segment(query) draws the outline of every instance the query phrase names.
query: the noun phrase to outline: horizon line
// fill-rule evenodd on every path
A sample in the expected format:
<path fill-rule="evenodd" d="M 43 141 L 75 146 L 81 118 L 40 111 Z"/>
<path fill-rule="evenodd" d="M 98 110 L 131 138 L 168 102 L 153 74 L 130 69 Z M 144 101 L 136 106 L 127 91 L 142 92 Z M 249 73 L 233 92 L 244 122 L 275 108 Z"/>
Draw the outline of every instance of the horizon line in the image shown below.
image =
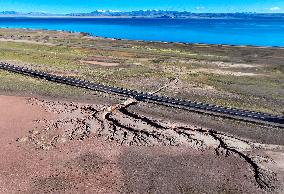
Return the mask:
<path fill-rule="evenodd" d="M 0 13 L 3 12 L 14 12 L 22 14 L 35 13 L 54 14 L 54 15 L 57 14 L 61 15 L 81 13 L 83 14 L 95 12 L 99 12 L 103 13 L 107 12 L 116 13 L 122 13 L 140 11 L 145 11 L 143 12 L 150 11 L 156 11 L 173 12 L 177 12 L 181 13 L 185 12 L 195 14 L 284 14 L 284 12 L 251 12 L 247 11 L 239 12 L 195 12 L 189 11 L 183 10 L 185 11 L 177 10 L 169 10 L 157 9 L 153 9 L 141 10 L 143 9 L 136 10 L 132 10 L 124 11 L 107 9 L 105 10 L 103 10 L 97 9 L 92 11 L 86 12 L 67 12 L 63 13 L 42 11 L 24 11 L 26 12 L 11 10 L 4 10 L 0 11 Z"/>

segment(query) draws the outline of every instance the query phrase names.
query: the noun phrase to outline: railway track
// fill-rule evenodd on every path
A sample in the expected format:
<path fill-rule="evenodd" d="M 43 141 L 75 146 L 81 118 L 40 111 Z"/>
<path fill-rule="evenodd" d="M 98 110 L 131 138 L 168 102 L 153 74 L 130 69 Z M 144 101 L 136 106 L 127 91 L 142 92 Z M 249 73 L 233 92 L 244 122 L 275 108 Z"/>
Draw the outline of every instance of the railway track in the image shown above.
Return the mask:
<path fill-rule="evenodd" d="M 246 110 L 239 109 L 220 106 L 215 105 L 196 102 L 185 100 L 177 99 L 164 96 L 155 95 L 127 89 L 104 85 L 74 78 L 58 76 L 39 71 L 32 70 L 27 68 L 16 66 L 6 63 L 0 63 L 0 69 L 2 69 L 11 72 L 25 75 L 43 79 L 50 81 L 69 85 L 84 88 L 91 90 L 120 95 L 134 98 L 140 101 L 154 103 L 177 108 L 184 109 L 197 112 L 205 113 L 211 115 L 229 118 L 245 121 L 264 124 L 284 128 L 284 116 L 280 115 L 274 115 Z"/>

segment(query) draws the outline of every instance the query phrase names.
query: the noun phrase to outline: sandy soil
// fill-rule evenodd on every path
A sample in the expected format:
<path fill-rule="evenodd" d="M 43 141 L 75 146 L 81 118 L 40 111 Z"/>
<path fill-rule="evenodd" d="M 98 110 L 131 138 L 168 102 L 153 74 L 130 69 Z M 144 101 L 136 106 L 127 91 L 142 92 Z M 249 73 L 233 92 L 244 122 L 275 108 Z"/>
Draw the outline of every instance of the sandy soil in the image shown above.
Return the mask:
<path fill-rule="evenodd" d="M 94 61 L 96 60 L 92 61 L 81 61 L 81 63 L 86 63 L 92 65 L 97 65 L 107 67 L 119 66 L 119 63 L 106 62 L 98 61 Z"/>
<path fill-rule="evenodd" d="M 201 68 L 197 69 L 191 70 L 192 73 L 196 73 L 201 72 L 206 73 L 210 73 L 222 75 L 232 75 L 240 77 L 241 76 L 266 76 L 263 74 L 249 73 L 241 72 L 237 72 L 225 70 L 221 69 L 221 70 L 216 69 Z"/>
<path fill-rule="evenodd" d="M 10 42 L 25 43 L 34 44 L 43 45 L 54 46 L 55 44 L 43 42 L 39 42 L 30 40 L 18 40 L 12 39 L 0 38 L 0 42 Z"/>
<path fill-rule="evenodd" d="M 18 97 L 0 96 L 0 110 L 1 152 L 5 157 L 0 157 L 0 193 L 7 193 L 157 193 L 260 193 L 268 191 L 275 193 L 281 193 L 283 176 L 283 148 L 279 146 L 273 146 L 258 144 L 220 132 L 173 121 L 168 121 L 136 114 L 125 109 L 111 111 L 102 104 L 92 104 L 57 101 Z"/>

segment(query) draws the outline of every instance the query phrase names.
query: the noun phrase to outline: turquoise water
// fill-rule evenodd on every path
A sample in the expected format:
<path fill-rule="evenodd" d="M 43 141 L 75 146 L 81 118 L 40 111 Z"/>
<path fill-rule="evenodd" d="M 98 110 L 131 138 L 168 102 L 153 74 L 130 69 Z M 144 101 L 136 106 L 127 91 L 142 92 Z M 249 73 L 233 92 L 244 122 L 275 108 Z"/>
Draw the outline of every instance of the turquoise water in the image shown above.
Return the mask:
<path fill-rule="evenodd" d="M 195 43 L 218 44 L 241 45 L 268 46 L 279 46 L 284 47 L 284 19 L 245 19 L 241 20 L 227 19 L 125 19 L 121 19 L 73 18 L 0 18 L 0 27 L 5 28 L 24 28 L 41 29 L 64 30 L 76 32 L 86 32 L 92 35 L 113 38 L 136 40 L 174 42 Z"/>

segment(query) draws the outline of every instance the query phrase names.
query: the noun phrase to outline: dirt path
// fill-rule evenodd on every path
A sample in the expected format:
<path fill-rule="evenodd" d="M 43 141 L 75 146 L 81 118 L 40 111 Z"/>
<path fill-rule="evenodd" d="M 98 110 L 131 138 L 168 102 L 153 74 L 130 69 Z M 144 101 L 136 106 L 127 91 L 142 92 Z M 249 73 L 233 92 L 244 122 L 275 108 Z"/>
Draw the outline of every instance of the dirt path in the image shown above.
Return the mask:
<path fill-rule="evenodd" d="M 2 134 L 0 144 L 3 149 L 2 153 L 5 157 L 0 157 L 0 193 L 50 193 L 54 192 L 67 193 L 131 193 L 220 193 L 224 192 L 241 193 L 260 193 L 268 190 L 275 192 L 281 191 L 281 185 L 275 179 L 282 180 L 283 176 L 282 171 L 277 174 L 281 166 L 273 165 L 262 150 L 269 150 L 269 155 L 274 157 L 279 165 L 283 159 L 277 152 L 283 153 L 280 147 L 257 144 L 209 129 L 200 128 L 170 121 L 164 121 L 130 112 L 127 108 L 117 109 L 107 109 L 104 105 L 66 102 L 29 98 L 0 96 L 0 130 Z"/>

